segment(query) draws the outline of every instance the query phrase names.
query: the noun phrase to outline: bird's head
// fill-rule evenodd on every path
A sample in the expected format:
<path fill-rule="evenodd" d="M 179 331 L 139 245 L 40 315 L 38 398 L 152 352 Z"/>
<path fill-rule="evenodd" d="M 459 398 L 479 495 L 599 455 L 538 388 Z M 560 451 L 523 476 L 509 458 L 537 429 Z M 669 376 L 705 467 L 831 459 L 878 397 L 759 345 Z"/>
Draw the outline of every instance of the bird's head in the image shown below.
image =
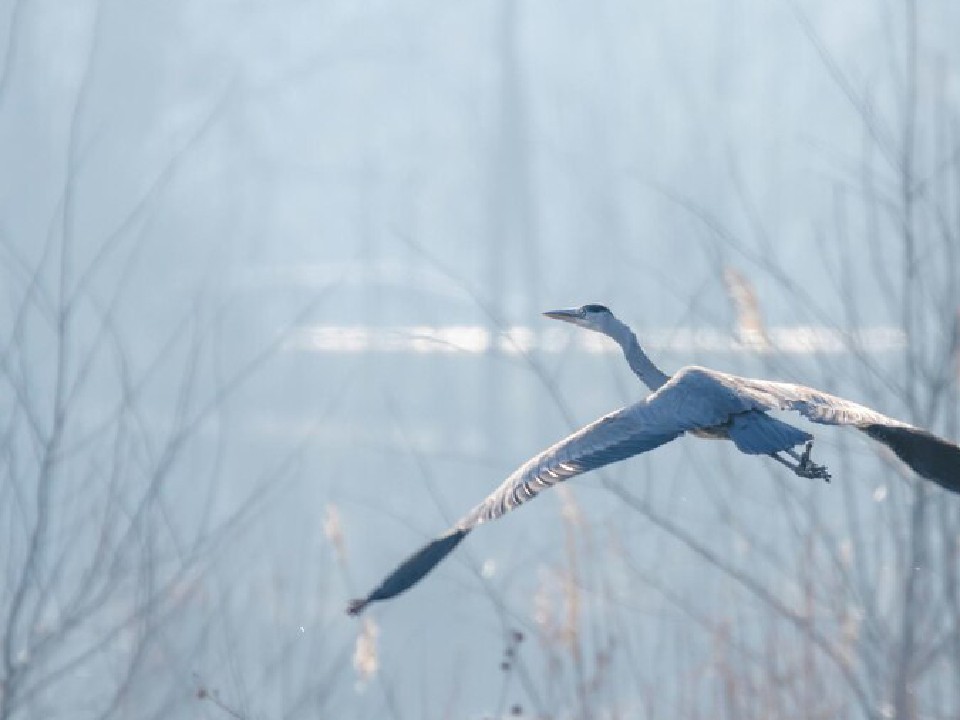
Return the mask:
<path fill-rule="evenodd" d="M 605 334 L 609 334 L 611 326 L 615 319 L 609 308 L 603 305 L 595 304 L 588 304 L 578 307 L 544 312 L 543 315 L 549 318 L 560 320 L 588 329 Z"/>

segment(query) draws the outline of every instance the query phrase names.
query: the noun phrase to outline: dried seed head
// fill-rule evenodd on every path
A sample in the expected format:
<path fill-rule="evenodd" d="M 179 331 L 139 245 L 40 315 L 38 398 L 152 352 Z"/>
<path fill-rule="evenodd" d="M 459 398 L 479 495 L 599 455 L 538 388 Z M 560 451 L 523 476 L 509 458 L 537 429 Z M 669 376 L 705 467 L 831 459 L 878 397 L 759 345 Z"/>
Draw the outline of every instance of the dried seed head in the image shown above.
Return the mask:
<path fill-rule="evenodd" d="M 345 547 L 343 536 L 342 525 L 338 509 L 336 505 L 332 503 L 328 503 L 325 509 L 323 521 L 323 534 L 333 547 L 339 563 L 344 563 L 346 558 Z"/>
<path fill-rule="evenodd" d="M 376 673 L 379 665 L 377 647 L 377 638 L 379 631 L 374 621 L 368 617 L 364 617 L 361 631 L 357 638 L 353 658 L 353 665 L 360 681 L 365 682 L 372 678 Z"/>

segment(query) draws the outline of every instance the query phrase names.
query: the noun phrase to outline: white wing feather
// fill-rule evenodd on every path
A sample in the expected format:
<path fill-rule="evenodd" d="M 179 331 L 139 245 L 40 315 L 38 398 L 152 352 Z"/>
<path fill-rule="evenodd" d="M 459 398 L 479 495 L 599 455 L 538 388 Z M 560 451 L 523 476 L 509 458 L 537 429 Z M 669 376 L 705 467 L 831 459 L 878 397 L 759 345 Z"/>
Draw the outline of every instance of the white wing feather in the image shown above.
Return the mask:
<path fill-rule="evenodd" d="M 479 524 L 499 517 L 557 483 L 586 472 L 649 451 L 678 437 L 688 430 L 715 426 L 724 422 L 732 415 L 753 410 L 750 402 L 728 391 L 705 370 L 692 366 L 679 372 L 665 385 L 642 401 L 602 417 L 530 459 L 515 471 L 491 494 L 454 525 L 456 530 L 469 530 Z"/>
<path fill-rule="evenodd" d="M 469 530 L 479 524 L 499 517 L 557 483 L 583 473 L 655 448 L 678 437 L 683 430 L 656 422 L 648 405 L 644 402 L 604 416 L 529 460 L 511 474 L 500 486 L 456 524 L 456 529 Z"/>
<path fill-rule="evenodd" d="M 911 426 L 860 404 L 803 385 L 746 378 L 711 370 L 702 370 L 726 390 L 748 401 L 758 410 L 791 410 L 798 411 L 812 422 L 831 425 L 850 425 L 861 428 L 871 425 L 906 427 Z"/>

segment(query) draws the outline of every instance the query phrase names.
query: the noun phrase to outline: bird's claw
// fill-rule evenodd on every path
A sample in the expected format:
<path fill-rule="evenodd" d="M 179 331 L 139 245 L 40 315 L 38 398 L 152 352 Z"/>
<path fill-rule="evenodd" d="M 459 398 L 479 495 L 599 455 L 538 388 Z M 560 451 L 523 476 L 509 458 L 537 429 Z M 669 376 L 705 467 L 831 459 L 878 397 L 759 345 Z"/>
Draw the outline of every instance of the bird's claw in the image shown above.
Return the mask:
<path fill-rule="evenodd" d="M 801 456 L 796 472 L 799 476 L 810 479 L 822 479 L 829 483 L 832 477 L 826 467 L 815 463 L 810 460 L 813 445 L 813 441 L 808 441 Z"/>
<path fill-rule="evenodd" d="M 822 479 L 829 483 L 832 477 L 832 476 L 826 467 L 818 464 L 810 463 L 804 467 L 798 467 L 796 473 L 801 477 L 812 479 Z"/>

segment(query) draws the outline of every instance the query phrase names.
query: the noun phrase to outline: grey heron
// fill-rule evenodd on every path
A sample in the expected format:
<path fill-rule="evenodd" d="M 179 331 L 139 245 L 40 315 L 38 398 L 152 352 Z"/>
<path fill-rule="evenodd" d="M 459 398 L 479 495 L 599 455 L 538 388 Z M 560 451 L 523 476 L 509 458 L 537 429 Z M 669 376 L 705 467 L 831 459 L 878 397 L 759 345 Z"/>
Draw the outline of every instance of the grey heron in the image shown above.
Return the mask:
<path fill-rule="evenodd" d="M 446 532 L 403 561 L 385 580 L 365 597 L 349 602 L 348 613 L 355 616 L 372 602 L 393 598 L 419 581 L 465 538 L 477 526 L 497 518 L 563 480 L 651 450 L 688 433 L 696 436 L 731 440 L 741 452 L 752 455 L 769 455 L 801 477 L 831 479 L 827 469 L 810 461 L 813 435 L 767 414 L 772 410 L 795 410 L 814 423 L 853 426 L 888 447 L 919 475 L 960 494 L 960 447 L 919 428 L 894 419 L 862 405 L 805 386 L 740 377 L 698 366 L 684 367 L 671 377 L 658 368 L 642 350 L 633 331 L 603 305 L 589 304 L 581 307 L 547 312 L 546 316 L 604 334 L 618 343 L 632 370 L 652 392 L 645 398 L 600 418 L 523 463 L 495 490 Z M 803 445 L 805 449 L 799 454 L 794 448 Z"/>

